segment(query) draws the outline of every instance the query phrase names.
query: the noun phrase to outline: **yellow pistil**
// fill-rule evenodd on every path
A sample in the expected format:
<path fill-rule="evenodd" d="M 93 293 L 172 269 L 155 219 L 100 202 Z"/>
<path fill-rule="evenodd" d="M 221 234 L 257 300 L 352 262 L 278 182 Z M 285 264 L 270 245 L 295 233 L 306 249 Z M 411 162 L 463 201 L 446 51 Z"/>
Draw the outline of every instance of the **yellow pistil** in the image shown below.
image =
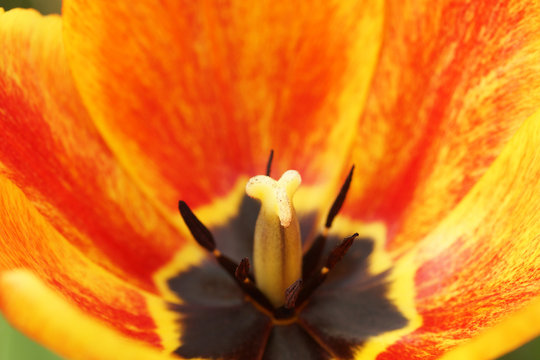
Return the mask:
<path fill-rule="evenodd" d="M 251 178 L 246 185 L 246 194 L 261 201 L 261 207 L 255 227 L 253 265 L 256 285 L 277 308 L 285 303 L 285 290 L 292 284 L 301 277 L 302 257 L 300 230 L 292 200 L 293 196 L 302 181 L 298 172 L 294 170 L 287 170 L 278 181 L 267 176 L 259 175 Z"/>

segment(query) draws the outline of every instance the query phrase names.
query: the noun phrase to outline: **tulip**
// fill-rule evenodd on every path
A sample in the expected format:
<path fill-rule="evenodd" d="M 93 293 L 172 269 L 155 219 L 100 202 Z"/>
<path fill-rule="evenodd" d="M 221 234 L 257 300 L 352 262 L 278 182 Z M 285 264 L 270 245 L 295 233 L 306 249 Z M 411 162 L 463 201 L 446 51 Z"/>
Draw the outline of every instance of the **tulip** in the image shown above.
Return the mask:
<path fill-rule="evenodd" d="M 11 10 L 0 14 L 0 310 L 14 326 L 59 354 L 70 359 L 166 359 L 183 358 L 298 359 L 432 359 L 495 358 L 540 334 L 540 67 L 540 6 L 522 1 L 334 1 L 320 2 L 171 1 L 107 2 L 100 0 L 65 0 L 61 16 L 42 16 L 31 10 Z"/>

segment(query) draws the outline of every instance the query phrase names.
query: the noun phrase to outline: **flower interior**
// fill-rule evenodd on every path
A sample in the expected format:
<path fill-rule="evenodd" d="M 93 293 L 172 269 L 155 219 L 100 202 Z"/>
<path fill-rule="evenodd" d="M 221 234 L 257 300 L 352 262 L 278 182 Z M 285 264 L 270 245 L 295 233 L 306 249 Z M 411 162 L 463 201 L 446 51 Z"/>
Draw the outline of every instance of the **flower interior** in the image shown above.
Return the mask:
<path fill-rule="evenodd" d="M 229 358 L 310 358 L 317 359 L 340 358 L 353 358 L 354 352 L 371 336 L 405 327 L 409 321 L 388 298 L 388 271 L 374 275 L 369 273 L 368 266 L 373 247 L 373 239 L 360 237 L 355 233 L 342 239 L 329 234 L 333 223 L 343 204 L 352 179 L 354 167 L 350 171 L 326 218 L 324 230 L 308 243 L 302 243 L 301 229 L 307 230 L 313 223 L 312 217 L 304 216 L 298 220 L 294 206 L 293 196 L 301 181 L 300 174 L 293 170 L 286 171 L 277 182 L 270 177 L 272 156 L 271 152 L 266 174 L 253 177 L 247 182 L 245 196 L 237 216 L 222 227 L 211 231 L 201 222 L 184 201 L 179 201 L 179 210 L 194 239 L 211 255 L 201 266 L 196 266 L 169 279 L 168 284 L 181 300 L 181 304 L 171 304 L 170 308 L 180 314 L 182 326 L 181 345 L 174 352 L 182 357 Z M 230 234 L 243 235 L 230 239 Z M 253 260 L 253 272 L 251 268 L 250 256 Z"/>

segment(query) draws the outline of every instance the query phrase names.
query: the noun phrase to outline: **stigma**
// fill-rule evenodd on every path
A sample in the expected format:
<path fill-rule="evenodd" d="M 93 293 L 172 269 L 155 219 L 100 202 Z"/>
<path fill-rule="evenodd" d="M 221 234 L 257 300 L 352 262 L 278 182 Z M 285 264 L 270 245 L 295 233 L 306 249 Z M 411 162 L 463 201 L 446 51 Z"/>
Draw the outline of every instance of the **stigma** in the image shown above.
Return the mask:
<path fill-rule="evenodd" d="M 293 197 L 301 182 L 300 174 L 294 170 L 288 170 L 277 181 L 268 176 L 260 175 L 251 178 L 246 185 L 246 193 L 261 202 L 261 206 L 256 223 L 254 237 L 253 264 L 255 281 L 259 289 L 270 301 L 276 308 L 282 306 L 286 303 L 286 297 L 287 289 L 302 278 L 302 250 L 300 229 L 293 202 Z"/>

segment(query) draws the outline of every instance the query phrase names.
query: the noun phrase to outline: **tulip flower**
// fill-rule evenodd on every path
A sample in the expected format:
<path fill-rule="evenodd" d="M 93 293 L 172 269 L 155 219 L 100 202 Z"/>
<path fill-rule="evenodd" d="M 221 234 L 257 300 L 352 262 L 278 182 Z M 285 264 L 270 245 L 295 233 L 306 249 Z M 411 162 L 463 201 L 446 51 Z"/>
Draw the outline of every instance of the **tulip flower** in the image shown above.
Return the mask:
<path fill-rule="evenodd" d="M 540 334 L 540 6 L 524 1 L 328 1 L 324 2 L 238 1 L 139 1 L 65 0 L 61 16 L 43 16 L 26 9 L 0 13 L 0 310 L 16 328 L 69 359 L 172 359 L 176 358 L 277 359 L 434 359 L 493 358 Z"/>

